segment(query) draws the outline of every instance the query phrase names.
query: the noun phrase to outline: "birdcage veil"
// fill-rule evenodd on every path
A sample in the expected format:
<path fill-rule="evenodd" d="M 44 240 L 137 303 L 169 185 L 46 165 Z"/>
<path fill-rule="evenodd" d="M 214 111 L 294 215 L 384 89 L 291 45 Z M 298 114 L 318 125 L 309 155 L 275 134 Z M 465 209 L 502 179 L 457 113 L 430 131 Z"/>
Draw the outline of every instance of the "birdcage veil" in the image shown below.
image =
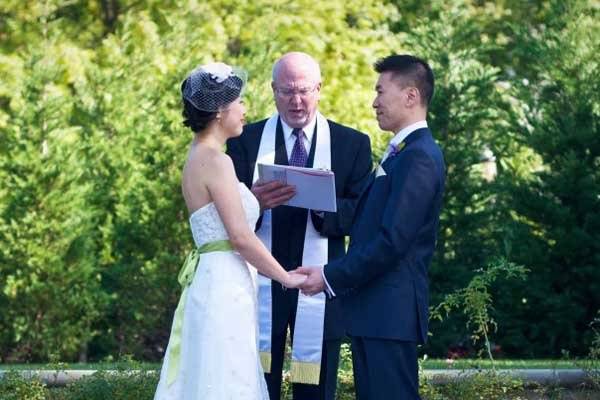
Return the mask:
<path fill-rule="evenodd" d="M 182 97 L 199 110 L 209 112 L 217 112 L 228 104 L 232 102 L 241 95 L 247 79 L 247 75 L 243 69 L 237 67 L 233 67 L 220 62 L 216 62 L 200 66 L 193 70 L 183 82 L 181 86 Z"/>

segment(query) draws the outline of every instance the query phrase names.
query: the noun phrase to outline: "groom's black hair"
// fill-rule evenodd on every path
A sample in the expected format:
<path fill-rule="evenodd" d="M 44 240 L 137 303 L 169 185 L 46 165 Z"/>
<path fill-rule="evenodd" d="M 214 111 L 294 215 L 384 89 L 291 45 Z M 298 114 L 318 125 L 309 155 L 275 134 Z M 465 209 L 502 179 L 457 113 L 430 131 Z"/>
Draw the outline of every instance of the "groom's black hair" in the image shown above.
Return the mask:
<path fill-rule="evenodd" d="M 410 83 L 416 87 L 421 94 L 423 105 L 428 107 L 433 96 L 434 90 L 434 76 L 431 68 L 426 61 L 420 58 L 410 55 L 405 54 L 399 55 L 394 54 L 379 60 L 374 64 L 375 71 L 379 73 L 387 72 L 391 72 L 398 76 L 408 79 Z"/>

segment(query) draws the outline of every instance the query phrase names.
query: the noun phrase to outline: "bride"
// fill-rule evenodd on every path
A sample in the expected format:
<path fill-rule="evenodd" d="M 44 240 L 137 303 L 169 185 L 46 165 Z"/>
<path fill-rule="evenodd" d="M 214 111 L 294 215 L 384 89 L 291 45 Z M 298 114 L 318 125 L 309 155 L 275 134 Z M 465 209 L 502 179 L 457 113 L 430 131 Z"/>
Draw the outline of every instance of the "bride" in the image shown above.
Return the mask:
<path fill-rule="evenodd" d="M 182 191 L 190 215 L 189 220 L 196 248 L 188 257 L 177 278 L 184 289 L 174 317 L 170 338 L 154 400 L 182 400 L 269 400 L 258 353 L 257 332 L 256 271 L 292 289 L 303 283 L 305 276 L 286 272 L 255 235 L 253 230 L 260 213 L 258 202 L 246 186 L 237 180 L 231 160 L 223 151 L 226 140 L 241 134 L 244 121 L 245 108 L 240 96 L 245 81 L 242 73 L 223 63 L 212 63 L 195 69 L 181 84 L 185 123 L 195 134 L 182 175 Z"/>

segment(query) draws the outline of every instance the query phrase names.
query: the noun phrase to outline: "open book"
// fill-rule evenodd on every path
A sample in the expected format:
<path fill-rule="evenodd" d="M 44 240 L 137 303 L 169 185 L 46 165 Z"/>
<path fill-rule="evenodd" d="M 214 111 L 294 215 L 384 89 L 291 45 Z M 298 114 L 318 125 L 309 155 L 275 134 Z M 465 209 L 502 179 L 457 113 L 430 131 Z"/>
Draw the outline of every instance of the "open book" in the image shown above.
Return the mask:
<path fill-rule="evenodd" d="M 310 209 L 317 211 L 337 212 L 335 185 L 335 177 L 332 171 L 318 169 L 279 165 L 258 163 L 258 173 L 260 182 L 266 182 L 276 180 L 288 185 L 296 186 L 296 195 L 289 200 L 286 205 Z"/>

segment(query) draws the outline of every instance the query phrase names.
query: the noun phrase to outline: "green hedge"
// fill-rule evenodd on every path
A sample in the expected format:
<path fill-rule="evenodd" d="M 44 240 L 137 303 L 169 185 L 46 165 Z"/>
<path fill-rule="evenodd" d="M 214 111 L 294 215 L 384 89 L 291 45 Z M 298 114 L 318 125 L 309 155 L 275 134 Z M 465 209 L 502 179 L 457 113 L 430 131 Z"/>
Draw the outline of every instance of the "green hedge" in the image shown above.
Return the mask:
<path fill-rule="evenodd" d="M 193 246 L 178 182 L 191 134 L 182 127 L 178 91 L 181 80 L 194 66 L 214 59 L 246 67 L 250 78 L 246 95 L 250 122 L 273 112 L 269 83 L 271 63 L 284 52 L 294 50 L 308 51 L 321 62 L 324 79 L 321 108 L 328 117 L 363 130 L 371 136 L 375 158 L 380 156 L 389 137 L 378 129 L 371 106 L 376 75 L 371 66 L 376 59 L 392 52 L 409 52 L 428 58 L 436 73 L 436 91 L 428 120 L 446 155 L 448 178 L 437 252 L 430 269 L 432 306 L 439 304 L 447 294 L 463 287 L 489 262 L 499 256 L 531 270 L 526 282 L 497 280 L 489 291 L 495 300 L 490 317 L 499 324 L 490 336 L 500 357 L 559 357 L 563 350 L 583 356 L 593 340 L 588 325 L 600 307 L 600 75 L 597 55 L 600 51 L 600 11 L 593 0 L 484 2 L 469 0 L 419 2 L 366 0 L 299 1 L 246 0 L 77 2 L 24 0 L 0 2 L 0 319 L 0 362 L 27 362 L 107 360 L 120 354 L 133 354 L 135 358 L 158 362 L 163 355 L 179 293 L 176 278 L 184 254 Z M 466 316 L 454 314 L 442 322 L 432 321 L 430 342 L 423 352 L 441 358 L 454 346 L 475 354 L 481 343 L 472 344 Z M 497 177 L 485 176 L 481 156 L 487 148 L 494 153 Z"/>

